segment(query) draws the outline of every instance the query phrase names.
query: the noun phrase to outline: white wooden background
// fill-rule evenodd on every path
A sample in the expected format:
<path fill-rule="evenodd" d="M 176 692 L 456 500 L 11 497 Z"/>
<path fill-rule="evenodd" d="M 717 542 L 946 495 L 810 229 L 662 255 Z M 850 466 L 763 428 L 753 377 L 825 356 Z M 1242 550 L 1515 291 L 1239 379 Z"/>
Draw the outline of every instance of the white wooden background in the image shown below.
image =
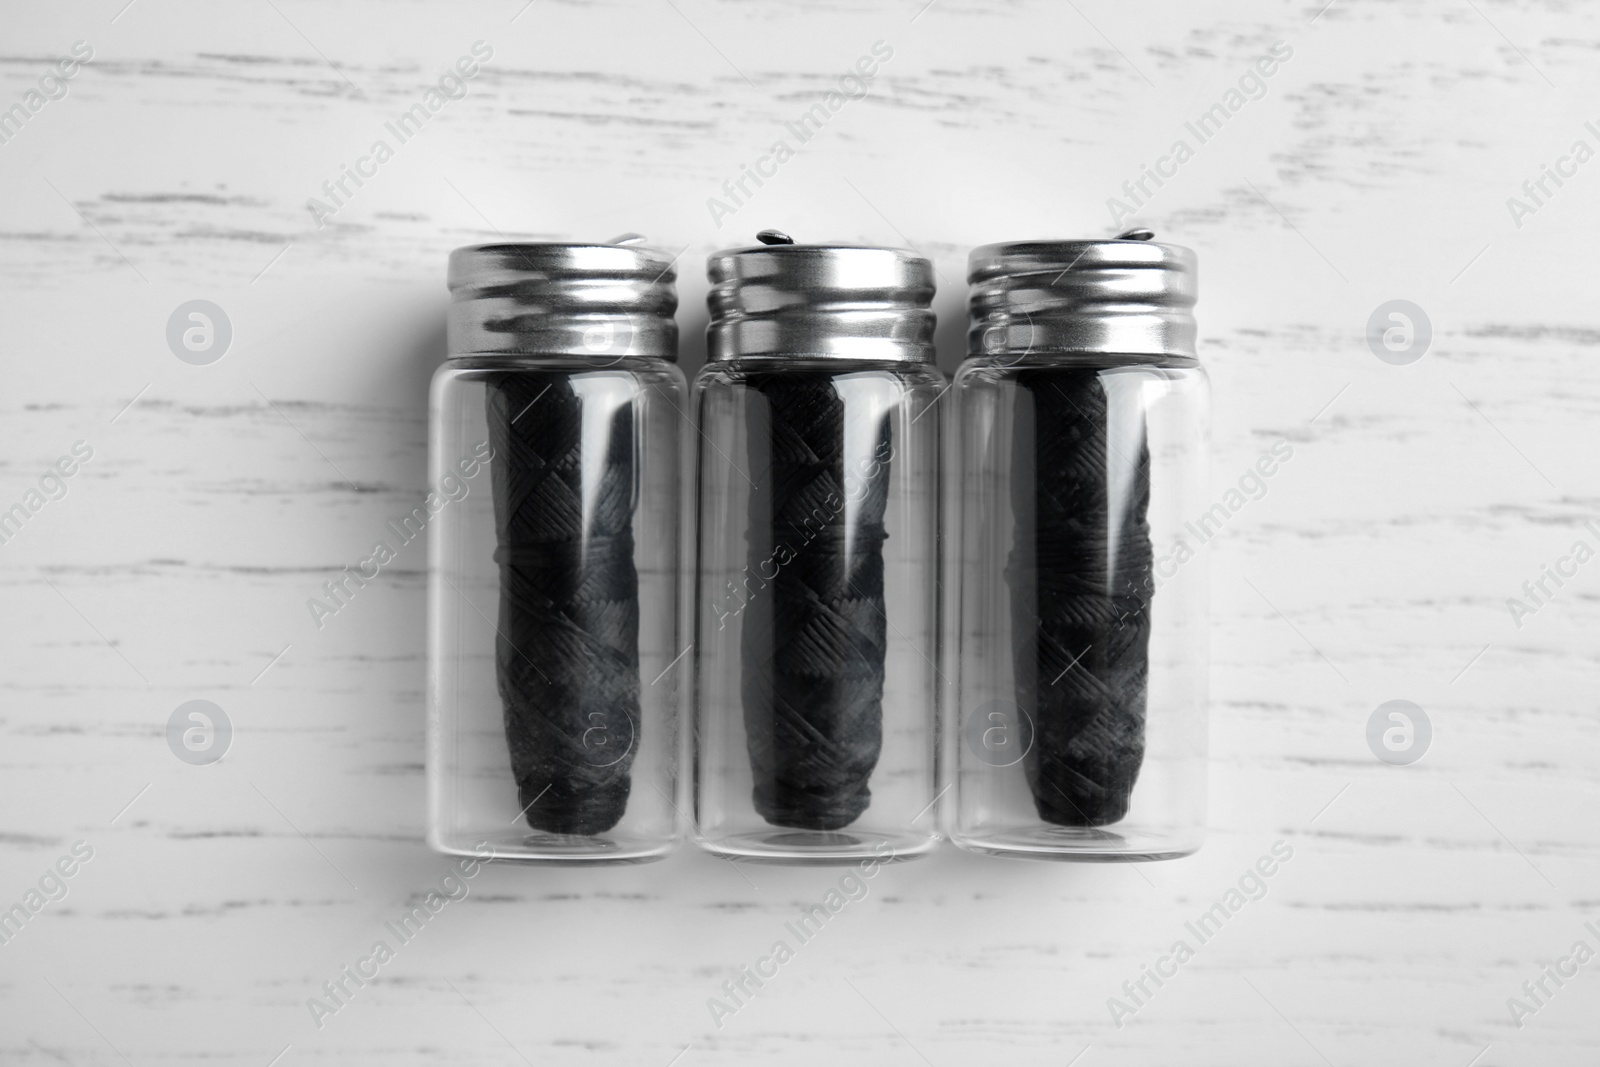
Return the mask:
<path fill-rule="evenodd" d="M 0 509 L 17 502 L 80 439 L 95 456 L 0 552 L 0 907 L 16 903 L 79 840 L 94 856 L 0 953 L 0 1061 L 9 1064 L 811 1064 L 1592 1064 L 1600 1053 L 1600 961 L 1585 966 L 1518 1027 L 1507 1005 L 1600 916 L 1600 730 L 1595 723 L 1600 562 L 1590 562 L 1519 629 L 1505 604 L 1599 517 L 1600 319 L 1593 288 L 1600 162 L 1588 162 L 1517 225 L 1505 203 L 1600 121 L 1600 15 L 1584 4 L 1468 0 L 1115 4 L 1105 0 L 789 2 L 513 0 L 467 3 L 97 1 L 7 5 L 0 15 L 0 107 L 9 107 L 81 39 L 94 58 L 0 150 Z M 680 249 L 685 365 L 703 358 L 704 255 L 776 225 L 802 238 L 916 245 L 939 263 L 942 363 L 960 357 L 966 251 L 988 240 L 1111 234 L 1107 203 L 1279 39 L 1294 55 L 1137 216 L 1202 257 L 1202 353 L 1214 376 L 1216 493 L 1280 438 L 1295 456 L 1229 524 L 1214 553 L 1212 836 L 1195 858 L 1142 866 L 1032 865 L 945 852 L 886 871 L 720 1030 L 705 1003 L 839 877 L 837 870 L 734 867 L 685 850 L 660 865 L 615 870 L 488 869 L 320 1030 L 305 1003 L 446 872 L 422 844 L 423 553 L 419 542 L 319 632 L 304 601 L 422 498 L 426 379 L 442 355 L 447 250 L 497 236 L 603 240 L 632 229 Z M 494 49 L 481 73 L 319 230 L 304 205 L 478 39 Z M 850 102 L 720 229 L 704 204 L 881 39 L 894 49 L 865 100 Z M 1280 839 L 1294 857 L 1125 1027 L 1113 1026 L 1107 1004 Z M 167 716 L 197 697 L 223 706 L 237 731 L 222 763 L 190 767 L 167 749 Z M 1433 747 L 1410 768 L 1380 764 L 1364 741 L 1368 715 L 1395 697 L 1427 709 Z M 1424 307 L 1436 336 L 1420 363 L 1380 363 L 1362 339 L 1368 315 L 1396 297 Z M 169 313 L 196 297 L 224 307 L 235 339 L 213 366 L 180 363 L 163 337 Z"/>

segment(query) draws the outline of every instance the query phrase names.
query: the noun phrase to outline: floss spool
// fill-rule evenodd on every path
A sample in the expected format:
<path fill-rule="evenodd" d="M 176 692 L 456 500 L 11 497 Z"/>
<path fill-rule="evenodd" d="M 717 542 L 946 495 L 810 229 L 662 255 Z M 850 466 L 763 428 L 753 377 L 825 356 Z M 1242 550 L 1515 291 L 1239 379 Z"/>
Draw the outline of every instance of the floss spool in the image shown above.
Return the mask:
<path fill-rule="evenodd" d="M 1188 521 L 1205 513 L 1207 379 L 1195 356 L 1196 258 L 1187 248 L 1153 243 L 1149 231 L 1131 231 L 1113 240 L 1024 242 L 984 246 L 971 253 L 969 355 L 954 380 L 956 455 L 950 486 L 952 534 L 958 545 L 952 584 L 955 651 L 954 841 L 974 851 L 1049 858 L 1155 858 L 1187 854 L 1199 847 L 1204 827 L 1206 738 L 1205 548 Z"/>
<path fill-rule="evenodd" d="M 719 252 L 710 258 L 708 361 L 692 389 L 700 426 L 696 630 L 696 829 L 701 844 L 724 855 L 788 862 L 838 862 L 861 856 L 911 856 L 930 849 L 939 836 L 932 809 L 937 686 L 938 398 L 945 385 L 932 363 L 933 271 L 927 260 L 901 249 L 798 245 L 773 230 L 756 246 Z"/>
<path fill-rule="evenodd" d="M 437 514 L 430 503 L 429 841 L 440 851 L 534 861 L 635 861 L 660 857 L 676 840 L 675 795 L 678 755 L 681 451 L 685 382 L 677 367 L 673 258 L 628 236 L 608 244 L 495 244 L 458 249 L 450 258 L 450 358 L 434 377 L 430 460 Z"/>

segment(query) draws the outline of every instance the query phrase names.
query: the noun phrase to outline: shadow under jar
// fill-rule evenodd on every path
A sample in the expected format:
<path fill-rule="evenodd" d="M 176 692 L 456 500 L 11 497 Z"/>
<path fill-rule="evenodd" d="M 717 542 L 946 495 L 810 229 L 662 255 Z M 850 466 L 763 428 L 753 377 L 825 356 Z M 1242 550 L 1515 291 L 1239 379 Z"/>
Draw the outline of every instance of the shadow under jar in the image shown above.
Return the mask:
<path fill-rule="evenodd" d="M 428 842 L 436 851 L 512 860 L 559 863 L 638 862 L 662 857 L 675 844 L 681 662 L 680 469 L 686 385 L 676 360 L 675 279 L 670 255 L 638 245 L 502 244 L 457 249 L 450 259 L 449 359 L 434 376 L 430 409 L 430 497 L 405 523 L 429 534 Z"/>
<path fill-rule="evenodd" d="M 945 381 L 933 365 L 933 272 L 929 261 L 900 249 L 795 245 L 769 231 L 766 245 L 725 251 L 712 256 L 708 357 L 691 390 L 699 427 L 695 656 L 694 818 L 698 843 L 724 857 L 795 863 L 909 858 L 929 851 L 939 839 L 935 812 L 939 404 Z"/>
<path fill-rule="evenodd" d="M 1177 857 L 1199 849 L 1205 826 L 1207 742 L 1207 542 L 1216 529 L 1205 500 L 1208 384 L 1195 355 L 1196 259 L 1189 249 L 1155 243 L 1144 230 L 1115 240 L 1010 243 L 986 246 L 971 253 L 969 354 L 954 379 L 948 523 L 952 534 L 950 635 L 955 692 L 946 761 L 954 788 L 950 832 L 955 844 L 977 852 L 1039 858 L 1086 860 Z"/>

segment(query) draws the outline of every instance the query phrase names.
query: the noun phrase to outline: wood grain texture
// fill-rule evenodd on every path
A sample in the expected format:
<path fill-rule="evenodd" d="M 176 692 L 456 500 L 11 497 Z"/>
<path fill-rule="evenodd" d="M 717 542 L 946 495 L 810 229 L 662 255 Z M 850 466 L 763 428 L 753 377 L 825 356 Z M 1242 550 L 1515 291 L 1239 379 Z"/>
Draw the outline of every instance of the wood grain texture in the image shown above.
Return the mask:
<path fill-rule="evenodd" d="M 1104 1064 L 1589 1064 L 1600 1054 L 1600 963 L 1588 964 L 1519 1029 L 1506 1005 L 1600 915 L 1600 720 L 1595 716 L 1600 562 L 1590 562 L 1518 628 L 1505 604 L 1600 517 L 1593 425 L 1600 416 L 1600 326 L 1585 249 L 1600 222 L 1600 162 L 1585 163 L 1517 224 L 1505 202 L 1594 132 L 1600 15 L 1565 2 L 1137 4 L 954 0 L 813 4 L 719 0 L 430 4 L 102 1 L 1 12 L 0 110 L 19 100 L 80 39 L 95 58 L 0 148 L 0 509 L 17 502 L 76 440 L 95 455 L 0 551 L 0 906 L 10 907 L 78 840 L 95 850 L 59 899 L 0 949 L 0 1059 L 9 1064 L 579 1063 Z M 1294 56 L 1140 208 L 1135 220 L 1201 253 L 1203 355 L 1213 375 L 1216 491 L 1282 438 L 1295 454 L 1213 545 L 1213 836 L 1197 857 L 1165 864 L 1048 867 L 944 853 L 884 872 L 720 1029 L 706 1004 L 839 877 L 832 871 L 733 867 L 687 851 L 651 868 L 571 871 L 488 869 L 320 1030 L 305 1003 L 446 872 L 421 843 L 424 560 L 419 542 L 320 631 L 304 602 L 423 496 L 427 378 L 443 355 L 444 257 L 452 246 L 505 236 L 602 240 L 631 229 L 679 250 L 686 366 L 703 359 L 704 256 L 774 224 L 801 238 L 915 245 L 938 263 L 941 363 L 961 356 L 965 252 L 989 240 L 1114 233 L 1108 204 L 1281 39 Z M 1294 859 L 1121 1029 L 1106 1006 L 1279 839 Z M 479 39 L 495 52 L 478 74 L 319 229 L 306 205 Z M 706 205 L 881 39 L 895 50 L 864 99 L 849 102 L 720 227 Z M 1367 716 L 1393 697 L 1422 704 L 1436 728 L 1428 756 L 1409 769 L 1381 765 L 1365 747 Z M 1421 304 L 1434 325 L 1432 350 L 1411 367 L 1380 363 L 1362 340 L 1372 310 L 1396 297 Z M 182 765 L 165 745 L 167 716 L 194 697 L 224 706 L 237 732 L 225 761 Z M 220 363 L 189 367 L 166 349 L 167 316 L 195 297 L 224 306 L 235 338 Z"/>

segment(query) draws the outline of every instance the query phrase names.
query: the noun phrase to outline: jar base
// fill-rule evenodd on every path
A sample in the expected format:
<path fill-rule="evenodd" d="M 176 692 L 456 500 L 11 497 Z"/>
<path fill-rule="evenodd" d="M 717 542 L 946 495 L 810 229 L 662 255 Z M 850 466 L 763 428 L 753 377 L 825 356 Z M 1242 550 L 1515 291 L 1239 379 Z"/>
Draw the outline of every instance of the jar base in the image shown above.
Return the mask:
<path fill-rule="evenodd" d="M 512 829 L 479 836 L 471 845 L 464 844 L 465 838 L 449 841 L 430 838 L 428 844 L 435 851 L 446 855 L 472 857 L 493 862 L 533 865 L 562 866 L 602 866 L 647 863 L 663 859 L 678 845 L 678 840 L 625 834 L 583 835 L 562 835 Z"/>
<path fill-rule="evenodd" d="M 767 827 L 763 829 L 711 838 L 700 836 L 696 839 L 701 848 L 721 858 L 745 862 L 796 866 L 857 864 L 862 861 L 893 862 L 920 858 L 933 850 L 940 841 L 938 835 L 895 834 L 863 830 L 814 831 L 777 827 Z"/>
<path fill-rule="evenodd" d="M 1042 823 L 974 835 L 952 834 L 951 841 L 962 849 L 979 854 L 1016 858 L 1068 862 L 1136 862 L 1175 859 L 1194 854 L 1202 844 L 1202 835 L 1126 828 L 1119 829 L 1053 826 Z"/>

